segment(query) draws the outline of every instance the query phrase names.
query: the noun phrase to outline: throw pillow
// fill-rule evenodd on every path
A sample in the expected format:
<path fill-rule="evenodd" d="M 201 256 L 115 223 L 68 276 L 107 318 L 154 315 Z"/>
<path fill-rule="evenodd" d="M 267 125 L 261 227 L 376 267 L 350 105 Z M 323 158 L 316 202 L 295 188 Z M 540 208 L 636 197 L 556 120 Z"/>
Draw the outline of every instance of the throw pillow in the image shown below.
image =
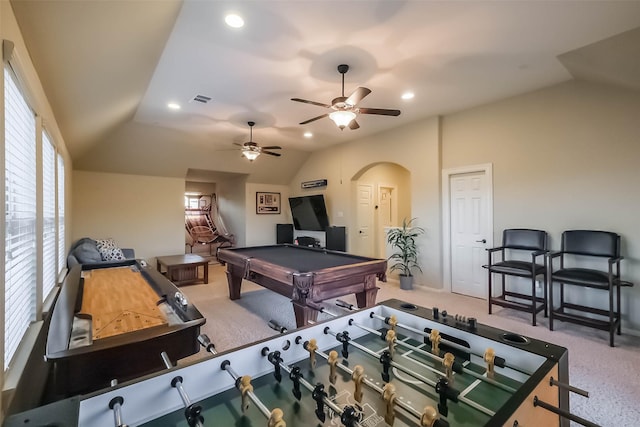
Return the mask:
<path fill-rule="evenodd" d="M 85 242 L 75 247 L 71 254 L 76 258 L 78 262 L 82 264 L 89 263 L 93 263 L 102 261 L 102 257 L 100 253 L 97 249 L 95 244 L 90 242 Z"/>
<path fill-rule="evenodd" d="M 121 260 L 125 259 L 124 255 L 121 249 L 116 245 L 115 241 L 111 238 L 104 239 L 96 239 L 96 246 L 101 255 L 103 261 Z"/>

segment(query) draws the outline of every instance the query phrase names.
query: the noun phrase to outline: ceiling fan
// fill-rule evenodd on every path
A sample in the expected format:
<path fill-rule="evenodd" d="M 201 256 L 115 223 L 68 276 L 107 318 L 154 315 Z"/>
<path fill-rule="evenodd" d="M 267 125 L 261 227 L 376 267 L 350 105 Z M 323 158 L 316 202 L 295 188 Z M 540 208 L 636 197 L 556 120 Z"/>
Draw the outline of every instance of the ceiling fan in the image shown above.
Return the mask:
<path fill-rule="evenodd" d="M 337 67 L 338 72 L 342 75 L 342 96 L 333 99 L 330 105 L 298 98 L 291 98 L 292 101 L 306 103 L 332 109 L 333 111 L 299 123 L 303 125 L 328 116 L 342 131 L 347 126 L 354 131 L 360 127 L 356 120 L 357 114 L 369 114 L 395 116 L 400 115 L 401 111 L 399 110 L 355 107 L 365 97 L 372 92 L 370 89 L 363 87 L 358 87 L 349 97 L 345 97 L 344 92 L 344 75 L 349 69 L 349 65 L 342 64 Z"/>
<path fill-rule="evenodd" d="M 250 161 L 254 160 L 261 154 L 265 154 L 278 157 L 282 154 L 274 152 L 268 150 L 282 149 L 280 146 L 260 146 L 252 140 L 252 129 L 255 124 L 252 120 L 247 123 L 250 127 L 250 140 L 242 144 L 238 143 L 233 144 L 240 146 L 242 155 Z"/>

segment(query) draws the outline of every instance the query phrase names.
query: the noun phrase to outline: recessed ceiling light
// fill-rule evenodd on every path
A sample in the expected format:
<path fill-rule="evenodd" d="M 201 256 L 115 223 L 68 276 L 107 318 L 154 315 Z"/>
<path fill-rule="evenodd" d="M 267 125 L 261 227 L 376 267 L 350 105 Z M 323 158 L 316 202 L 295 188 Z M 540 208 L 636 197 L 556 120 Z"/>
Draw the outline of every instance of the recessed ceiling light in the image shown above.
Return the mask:
<path fill-rule="evenodd" d="M 168 103 L 167 106 L 169 109 L 176 110 L 178 110 L 182 107 L 179 104 L 171 102 L 172 103 Z"/>
<path fill-rule="evenodd" d="M 243 18 L 236 14 L 229 14 L 225 16 L 225 21 L 227 25 L 233 28 L 240 28 L 244 26 L 244 22 Z"/>
<path fill-rule="evenodd" d="M 404 100 L 409 100 L 414 98 L 415 94 L 412 92 L 406 92 L 400 97 Z"/>
<path fill-rule="evenodd" d="M 305 138 L 310 138 L 314 135 L 310 132 L 305 132 L 304 135 Z"/>

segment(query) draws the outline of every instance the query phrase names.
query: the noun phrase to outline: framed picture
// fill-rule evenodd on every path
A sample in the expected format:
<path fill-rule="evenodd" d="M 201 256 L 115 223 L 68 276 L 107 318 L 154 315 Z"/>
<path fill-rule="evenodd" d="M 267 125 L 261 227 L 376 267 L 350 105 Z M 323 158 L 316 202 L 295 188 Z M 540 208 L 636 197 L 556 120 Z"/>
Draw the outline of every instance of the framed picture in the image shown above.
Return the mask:
<path fill-rule="evenodd" d="M 280 193 L 272 192 L 256 192 L 256 214 L 281 214 L 281 197 Z"/>

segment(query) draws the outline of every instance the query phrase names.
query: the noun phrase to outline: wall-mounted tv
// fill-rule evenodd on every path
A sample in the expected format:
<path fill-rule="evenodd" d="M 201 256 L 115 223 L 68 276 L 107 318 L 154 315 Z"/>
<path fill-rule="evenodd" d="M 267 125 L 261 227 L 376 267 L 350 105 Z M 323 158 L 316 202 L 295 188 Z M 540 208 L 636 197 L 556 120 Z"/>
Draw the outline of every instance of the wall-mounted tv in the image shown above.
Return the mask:
<path fill-rule="evenodd" d="M 329 224 L 324 197 L 321 195 L 315 195 L 295 197 L 290 197 L 289 202 L 293 219 L 294 226 L 296 230 L 318 231 L 325 231 Z"/>

